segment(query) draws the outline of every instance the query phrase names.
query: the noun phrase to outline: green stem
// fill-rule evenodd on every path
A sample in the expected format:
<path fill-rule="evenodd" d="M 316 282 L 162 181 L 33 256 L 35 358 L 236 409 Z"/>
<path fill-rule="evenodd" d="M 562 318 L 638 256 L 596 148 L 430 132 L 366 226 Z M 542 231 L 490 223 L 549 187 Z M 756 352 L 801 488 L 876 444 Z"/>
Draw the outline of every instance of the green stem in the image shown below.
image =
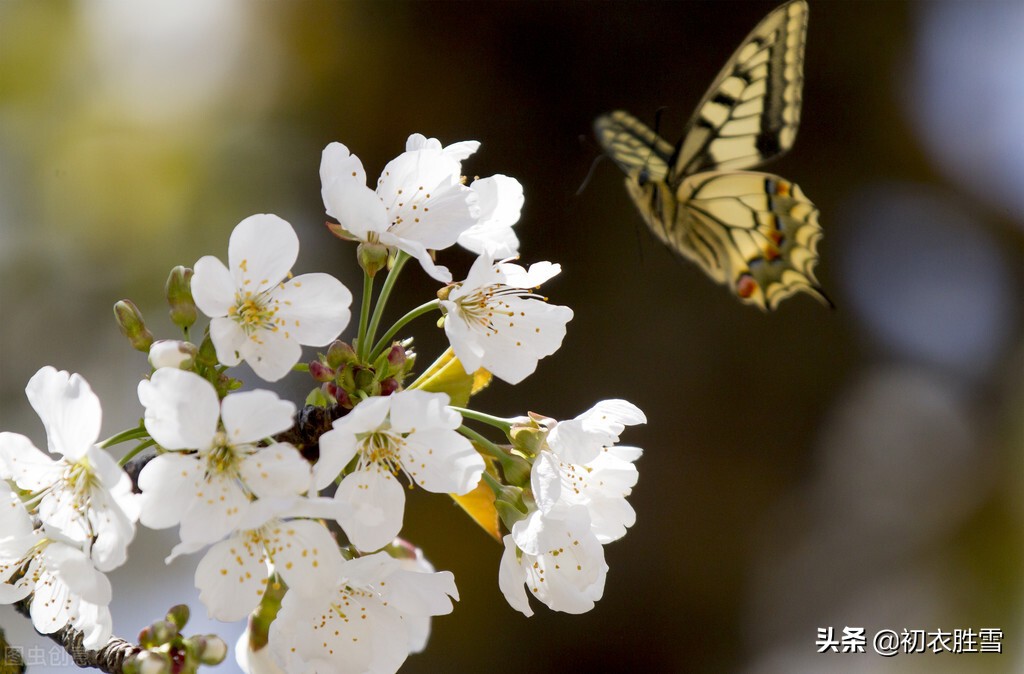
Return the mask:
<path fill-rule="evenodd" d="M 292 367 L 292 371 L 303 372 L 309 372 L 309 364 L 307 363 L 300 362 Z"/>
<path fill-rule="evenodd" d="M 118 465 L 123 468 L 127 463 L 145 449 L 156 444 L 156 441 L 150 438 L 133 449 L 118 461 Z"/>
<path fill-rule="evenodd" d="M 484 481 L 492 490 L 496 496 L 501 495 L 503 486 L 498 480 L 485 471 L 482 476 Z"/>
<path fill-rule="evenodd" d="M 99 443 L 99 447 L 105 448 L 128 441 L 148 437 L 148 432 L 141 423 L 139 427 L 125 430 Z"/>
<path fill-rule="evenodd" d="M 364 272 L 364 279 L 362 301 L 360 309 L 360 316 L 357 336 L 355 345 L 357 354 L 363 361 L 364 341 L 368 341 L 366 335 L 369 317 L 369 310 L 372 299 L 372 293 L 374 280 L 372 276 Z"/>
<path fill-rule="evenodd" d="M 453 406 L 448 406 L 453 410 L 459 412 L 463 417 L 488 424 L 502 431 L 507 435 L 513 425 L 518 419 L 507 419 L 498 417 L 470 409 Z"/>
<path fill-rule="evenodd" d="M 462 434 L 480 446 L 481 451 L 485 454 L 502 462 L 508 458 L 508 453 L 503 450 L 494 443 L 482 435 L 467 426 L 463 425 L 457 430 Z"/>
<path fill-rule="evenodd" d="M 370 354 L 369 343 L 373 342 L 378 327 L 385 307 L 390 294 L 404 265 L 410 258 L 409 254 L 403 251 L 399 251 L 392 267 L 388 272 L 381 291 L 378 297 L 370 323 L 366 331 L 365 338 L 367 345 L 365 349 L 361 339 L 358 352 L 363 362 L 367 362 Z"/>
<path fill-rule="evenodd" d="M 440 301 L 435 299 L 420 306 L 410 311 L 396 322 L 377 342 L 372 349 L 368 362 L 373 362 L 390 343 L 399 330 L 414 319 L 439 307 Z"/>

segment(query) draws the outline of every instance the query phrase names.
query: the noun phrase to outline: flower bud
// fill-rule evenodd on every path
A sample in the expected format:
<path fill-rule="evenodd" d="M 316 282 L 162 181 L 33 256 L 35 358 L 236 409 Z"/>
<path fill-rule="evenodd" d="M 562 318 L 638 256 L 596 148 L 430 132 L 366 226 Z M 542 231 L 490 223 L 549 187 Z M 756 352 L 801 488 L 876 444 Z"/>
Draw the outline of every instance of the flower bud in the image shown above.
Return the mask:
<path fill-rule="evenodd" d="M 368 243 L 364 242 L 359 244 L 357 251 L 357 259 L 360 266 L 370 277 L 372 277 L 387 266 L 389 252 L 387 247 L 378 243 Z"/>
<path fill-rule="evenodd" d="M 395 370 L 400 370 L 405 363 L 406 359 L 406 352 L 404 347 L 399 343 L 394 343 L 387 353 L 387 359 L 390 366 Z"/>
<path fill-rule="evenodd" d="M 332 381 L 336 374 L 334 370 L 318 360 L 314 360 L 309 363 L 309 371 L 314 380 L 321 383 Z"/>
<path fill-rule="evenodd" d="M 178 340 L 156 340 L 151 346 L 149 352 L 149 362 L 154 369 L 169 367 L 186 370 L 190 370 L 193 366 L 199 351 L 198 347 L 192 343 Z"/>
<path fill-rule="evenodd" d="M 326 356 L 327 364 L 332 368 L 337 369 L 346 364 L 356 362 L 358 359 L 354 349 L 348 343 L 337 340 L 329 345 Z"/>
<path fill-rule="evenodd" d="M 191 291 L 190 284 L 193 274 L 193 270 L 180 265 L 173 268 L 166 283 L 165 289 L 167 301 L 170 306 L 170 316 L 173 323 L 182 328 L 186 329 L 195 323 L 197 316 L 197 309 Z"/>
<path fill-rule="evenodd" d="M 180 604 L 172 607 L 168 612 L 166 616 L 166 620 L 176 626 L 179 631 L 184 628 L 188 621 L 190 616 L 190 610 L 188 606 L 184 604 Z"/>
<path fill-rule="evenodd" d="M 528 509 L 523 500 L 522 495 L 522 489 L 514 487 L 503 486 L 496 496 L 494 504 L 499 516 L 507 530 L 511 531 L 515 523 L 525 518 L 528 514 Z"/>
<path fill-rule="evenodd" d="M 144 650 L 124 662 L 123 668 L 124 674 L 168 674 L 172 671 L 170 662 L 166 655 L 158 654 Z"/>
<path fill-rule="evenodd" d="M 401 385 L 399 381 L 392 376 L 381 381 L 379 395 L 386 396 L 393 394 L 401 389 Z"/>
<path fill-rule="evenodd" d="M 531 465 L 526 459 L 514 454 L 508 454 L 500 459 L 500 462 L 505 479 L 509 484 L 522 487 L 527 487 L 530 483 Z"/>
<path fill-rule="evenodd" d="M 514 425 L 508 433 L 514 447 L 529 456 L 536 456 L 544 447 L 547 435 L 547 430 L 533 425 Z"/>
<path fill-rule="evenodd" d="M 226 658 L 228 651 L 227 644 L 219 637 L 215 635 L 204 635 L 200 636 L 194 636 L 188 639 L 192 646 L 200 664 L 209 665 L 218 665 Z"/>
<path fill-rule="evenodd" d="M 140 311 L 130 300 L 121 300 L 114 305 L 115 319 L 123 335 L 127 337 L 133 348 L 147 354 L 154 340 L 153 336 L 146 327 Z"/>

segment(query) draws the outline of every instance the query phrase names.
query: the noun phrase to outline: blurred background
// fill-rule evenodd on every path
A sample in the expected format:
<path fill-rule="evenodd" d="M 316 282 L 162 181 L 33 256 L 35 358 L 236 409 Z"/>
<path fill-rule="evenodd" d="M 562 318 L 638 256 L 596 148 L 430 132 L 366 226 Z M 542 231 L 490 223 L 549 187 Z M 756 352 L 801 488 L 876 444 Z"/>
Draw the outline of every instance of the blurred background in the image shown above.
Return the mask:
<path fill-rule="evenodd" d="M 543 292 L 577 312 L 561 350 L 518 387 L 495 383 L 474 406 L 502 416 L 533 412 L 569 419 L 603 398 L 624 397 L 647 411 L 649 425 L 627 430 L 622 442 L 645 448 L 632 500 L 639 519 L 627 537 L 605 548 L 610 569 L 604 598 L 589 614 L 568 617 L 545 609 L 529 620 L 508 608 L 495 582 L 501 549 L 444 498 L 412 491 L 403 535 L 421 545 L 437 568 L 454 571 L 462 597 L 453 614 L 436 620 L 429 648 L 402 671 L 613 672 L 1020 671 L 1024 659 L 1024 342 L 1021 327 L 1024 248 L 1024 4 L 1017 2 L 812 2 L 802 124 L 796 148 L 769 169 L 797 182 L 820 208 L 824 232 L 818 276 L 838 307 L 832 312 L 799 295 L 768 316 L 744 305 L 658 244 L 645 229 L 612 163 L 602 161 L 582 195 L 575 195 L 597 154 L 590 128 L 597 114 L 623 107 L 652 125 L 660 107 L 662 133 L 673 142 L 716 73 L 774 2 L 252 3 L 239 0 L 112 1 L 0 3 L 0 428 L 46 440 L 22 390 L 34 372 L 46 363 L 84 375 L 104 401 L 104 437 L 136 423 L 142 412 L 134 388 L 149 366 L 120 336 L 110 314 L 116 299 L 133 298 L 158 337 L 174 337 L 161 295 L 169 268 L 212 254 L 224 258 L 232 226 L 251 213 L 274 212 L 295 225 L 304 244 L 296 272 L 326 271 L 359 288 L 352 248 L 327 235 L 319 189 L 319 153 L 330 140 L 346 143 L 375 177 L 414 131 L 452 142 L 476 138 L 483 148 L 463 166 L 468 175 L 511 174 L 525 185 L 526 203 L 519 226 L 523 261 L 556 260 L 565 269 Z M 171 593 L 150 587 L 175 536 L 141 533 L 128 566 L 113 573 L 115 632 L 129 638 L 176 602 L 191 602 L 195 629 L 232 637 L 238 629 L 207 621 L 190 582 L 198 557 L 176 560 Z M 816 654 L 817 628 L 1003 630 L 1003 654 Z M 392 319 L 433 295 L 435 284 L 411 264 L 390 307 Z M 16 644 L 50 646 L 5 606 L 0 621 Z M 413 325 L 423 366 L 445 343 L 431 320 Z M 441 256 L 459 278 L 471 259 L 453 250 Z M 296 375 L 279 390 L 298 400 L 309 385 Z"/>

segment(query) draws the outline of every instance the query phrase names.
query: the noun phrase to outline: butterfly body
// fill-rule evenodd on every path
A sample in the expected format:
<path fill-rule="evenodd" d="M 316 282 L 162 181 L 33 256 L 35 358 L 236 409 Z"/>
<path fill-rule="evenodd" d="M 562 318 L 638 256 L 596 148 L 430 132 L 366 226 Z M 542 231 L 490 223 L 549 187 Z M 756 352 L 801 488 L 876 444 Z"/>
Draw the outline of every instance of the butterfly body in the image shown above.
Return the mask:
<path fill-rule="evenodd" d="M 740 300 L 765 310 L 776 308 L 784 298 L 803 291 L 830 305 L 812 273 L 818 259 L 816 248 L 821 235 L 817 209 L 796 185 L 776 175 L 747 170 L 787 151 L 795 140 L 800 118 L 803 55 L 807 21 L 806 0 L 792 0 L 769 14 L 752 32 L 722 70 L 691 119 L 682 138 L 674 147 L 626 111 L 614 111 L 595 120 L 595 132 L 604 149 L 626 174 L 626 188 L 650 229 L 662 242 L 703 269 L 714 281 L 728 286 Z"/>

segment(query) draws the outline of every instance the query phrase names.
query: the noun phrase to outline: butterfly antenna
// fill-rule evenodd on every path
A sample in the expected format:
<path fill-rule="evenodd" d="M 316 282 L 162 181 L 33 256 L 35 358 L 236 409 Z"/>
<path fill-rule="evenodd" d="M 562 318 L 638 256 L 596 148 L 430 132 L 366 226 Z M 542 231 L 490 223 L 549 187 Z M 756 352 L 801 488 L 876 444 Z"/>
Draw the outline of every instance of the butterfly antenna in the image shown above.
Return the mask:
<path fill-rule="evenodd" d="M 587 136 L 580 134 L 579 139 L 581 145 L 585 147 L 591 148 L 597 153 L 583 181 L 578 189 L 575 193 L 575 196 L 580 196 L 589 184 L 593 176 L 598 163 L 605 158 L 604 153 L 591 142 Z"/>

